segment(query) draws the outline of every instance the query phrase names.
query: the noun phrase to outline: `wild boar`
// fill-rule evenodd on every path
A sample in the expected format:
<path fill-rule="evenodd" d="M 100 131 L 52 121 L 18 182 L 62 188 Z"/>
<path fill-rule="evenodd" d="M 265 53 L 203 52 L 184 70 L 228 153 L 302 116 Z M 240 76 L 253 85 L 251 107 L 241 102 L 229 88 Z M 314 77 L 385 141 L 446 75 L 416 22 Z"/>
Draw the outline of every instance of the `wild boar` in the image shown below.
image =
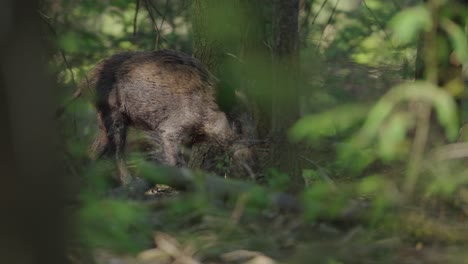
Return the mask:
<path fill-rule="evenodd" d="M 162 148 L 162 163 L 175 166 L 183 166 L 185 163 L 179 152 L 179 147 L 185 138 L 203 138 L 215 141 L 224 146 L 231 146 L 238 138 L 226 116 L 218 107 L 215 95 L 217 80 L 198 60 L 186 54 L 170 50 L 127 52 L 114 55 L 98 63 L 89 75 L 84 86 L 89 88 L 94 94 L 94 103 L 98 117 L 99 131 L 92 148 L 98 158 L 104 155 L 115 158 L 118 165 L 121 184 L 129 183 L 130 177 L 124 162 L 124 154 L 127 131 L 130 126 L 142 130 Z M 243 157 L 247 148 L 241 148 Z"/>

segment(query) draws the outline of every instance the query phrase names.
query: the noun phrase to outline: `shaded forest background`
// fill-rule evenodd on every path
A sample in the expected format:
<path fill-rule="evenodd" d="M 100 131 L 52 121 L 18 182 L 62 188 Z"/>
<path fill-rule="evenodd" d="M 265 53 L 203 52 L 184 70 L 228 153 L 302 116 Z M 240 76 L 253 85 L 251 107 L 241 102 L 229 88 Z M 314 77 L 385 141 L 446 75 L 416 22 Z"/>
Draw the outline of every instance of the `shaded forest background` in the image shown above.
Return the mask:
<path fill-rule="evenodd" d="M 466 160 L 468 155 L 464 82 L 467 74 L 462 65 L 467 61 L 466 36 L 467 1 L 369 0 L 130 0 L 98 1 L 47 0 L 22 8 L 11 2 L 3 12 L 16 15 L 0 31 L 3 93 L 6 111 L 5 149 L 4 168 L 11 176 L 4 186 L 2 201 L 19 201 L 6 205 L 19 211 L 4 221 L 9 234 L 2 243 L 12 240 L 14 249 L 3 254 L 10 263 L 23 262 L 18 256 L 23 248 L 32 259 L 76 263 L 465 263 L 467 258 L 468 175 Z M 229 117 L 241 120 L 245 135 L 257 155 L 254 168 L 235 167 L 228 153 L 209 142 L 186 149 L 189 171 L 165 167 L 147 160 L 151 148 L 138 131 L 130 131 L 126 164 L 131 172 L 151 183 L 152 191 L 145 193 L 140 185 L 131 190 L 114 186 L 116 168 L 110 160 L 90 160 L 89 147 L 97 131 L 96 114 L 88 94 L 67 104 L 95 64 L 119 51 L 173 49 L 190 54 L 202 61 L 219 80 L 218 102 Z M 37 223 L 15 222 L 15 215 L 26 220 L 39 215 Z M 33 205 L 15 196 L 42 197 Z M 37 238 L 49 240 L 56 250 L 41 245 Z M 52 113 L 64 105 L 64 112 L 55 119 Z"/>

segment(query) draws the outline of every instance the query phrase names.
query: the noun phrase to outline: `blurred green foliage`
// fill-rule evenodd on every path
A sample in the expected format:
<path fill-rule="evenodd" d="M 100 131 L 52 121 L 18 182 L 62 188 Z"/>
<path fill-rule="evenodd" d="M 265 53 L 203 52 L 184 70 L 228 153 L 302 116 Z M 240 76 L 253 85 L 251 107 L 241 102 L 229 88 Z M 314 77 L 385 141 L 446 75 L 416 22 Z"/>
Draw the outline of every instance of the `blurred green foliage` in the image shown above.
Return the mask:
<path fill-rule="evenodd" d="M 463 147 L 451 149 L 445 142 L 454 142 L 458 136 L 457 106 L 452 95 L 434 84 L 423 81 L 413 82 L 416 57 L 416 43 L 420 35 L 431 29 L 431 11 L 419 1 L 346 0 L 314 1 L 303 1 L 311 10 L 300 9 L 301 40 L 299 84 L 301 117 L 290 130 L 290 139 L 303 147 L 301 151 L 304 185 L 300 198 L 304 213 L 295 219 L 305 225 L 343 219 L 356 199 L 365 205 L 364 213 L 357 218 L 370 234 L 362 240 L 349 238 L 350 244 L 366 245 L 389 235 L 418 240 L 427 237 L 436 240 L 430 231 L 439 221 L 419 217 L 404 219 L 408 206 L 436 211 L 446 207 L 429 207 L 425 201 L 442 197 L 447 200 L 453 215 L 459 215 L 467 199 L 457 194 L 468 182 L 464 159 L 450 158 L 457 151 L 467 151 Z M 88 147 L 96 130 L 94 113 L 90 104 L 83 100 L 70 105 L 61 121 L 63 136 L 66 140 L 67 168 L 70 173 L 86 176 L 81 190 L 80 228 L 83 239 L 92 247 L 135 253 L 152 246 L 152 231 L 166 231 L 179 235 L 178 239 L 195 243 L 200 255 L 213 257 L 229 250 L 247 248 L 278 254 L 281 242 L 287 241 L 282 231 L 266 225 L 273 221 L 264 215 L 271 206 L 270 191 L 285 191 L 291 180 L 289 176 L 272 168 L 261 172 L 266 188 L 253 188 L 243 196 L 227 201 L 213 199 L 206 190 L 174 197 L 159 211 L 139 203 L 107 197 L 115 167 L 107 163 L 88 160 Z M 120 51 L 169 48 L 191 53 L 193 37 L 191 26 L 194 16 L 190 1 L 142 0 L 137 13 L 135 0 L 106 1 L 74 1 L 56 0 L 49 3 L 43 18 L 55 33 L 49 35 L 59 50 L 50 63 L 57 74 L 61 97 L 65 102 L 85 74 L 98 61 Z M 233 50 L 228 56 L 233 62 L 221 66 L 232 72 L 227 81 L 240 90 L 249 88 L 248 94 L 263 97 L 267 87 L 273 83 L 270 69 L 264 59 Z M 253 19 L 243 12 L 237 2 L 206 1 L 209 5 L 208 13 L 218 22 L 207 28 L 209 37 L 229 46 L 240 39 Z M 403 190 L 412 153 L 419 114 L 417 110 L 421 103 L 434 110 L 431 129 L 442 129 L 441 139 L 428 140 L 418 181 L 417 195 L 424 198 L 411 200 Z M 467 61 L 466 32 L 445 16 L 440 22 L 442 29 L 446 31 L 459 61 Z M 128 162 L 133 173 L 156 181 L 164 171 L 145 161 L 145 154 L 136 152 Z M 327 263 L 348 263 L 331 251 Z M 262 15 L 271 16 L 271 5 L 265 5 Z M 226 156 L 220 158 L 220 165 L 229 163 Z M 417 231 L 411 221 L 422 221 Z M 272 16 L 267 18 L 265 28 L 270 28 Z M 270 50 L 271 42 L 260 43 Z M 323 253 L 318 246 L 314 252 Z M 202 181 L 204 175 L 196 173 Z M 451 5 L 447 0 L 442 5 Z"/>
<path fill-rule="evenodd" d="M 116 250 L 120 252 L 131 253 L 136 253 L 151 245 L 151 230 L 148 221 L 148 214 L 146 209 L 141 205 L 130 202 L 98 199 L 100 200 L 85 200 L 86 204 L 80 211 L 80 218 L 82 229 L 80 229 L 81 235 L 85 241 L 90 247 Z"/>

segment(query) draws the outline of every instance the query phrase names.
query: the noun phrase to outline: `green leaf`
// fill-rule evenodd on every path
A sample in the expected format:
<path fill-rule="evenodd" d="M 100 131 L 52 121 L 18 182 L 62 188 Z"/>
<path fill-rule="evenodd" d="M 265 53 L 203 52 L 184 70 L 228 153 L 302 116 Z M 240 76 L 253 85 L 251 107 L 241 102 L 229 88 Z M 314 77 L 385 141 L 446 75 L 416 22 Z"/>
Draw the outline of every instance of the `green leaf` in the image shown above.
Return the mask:
<path fill-rule="evenodd" d="M 380 132 L 379 141 L 379 153 L 384 159 L 388 160 L 392 160 L 398 157 L 405 142 L 407 131 L 412 127 L 413 119 L 406 113 L 401 112 L 393 115 L 385 126 L 381 128 Z"/>
<path fill-rule="evenodd" d="M 368 195 L 372 194 L 379 193 L 383 190 L 383 187 L 385 184 L 383 180 L 381 175 L 374 175 L 363 178 L 358 185 L 358 190 L 360 194 L 364 195 Z"/>
<path fill-rule="evenodd" d="M 295 141 L 298 141 L 306 138 L 313 142 L 325 136 L 331 136 L 348 129 L 357 123 L 363 120 L 368 110 L 368 107 L 360 105 L 345 105 L 317 114 L 310 115 L 302 118 L 292 127 L 289 134 L 291 139 Z"/>
<path fill-rule="evenodd" d="M 359 145 L 354 142 L 346 142 L 338 145 L 338 158 L 336 162 L 338 167 L 345 168 L 347 174 L 354 174 L 359 173 L 367 167 L 376 160 L 376 156 L 375 151 L 369 148 L 365 148 Z"/>
<path fill-rule="evenodd" d="M 464 29 L 462 28 L 452 21 L 448 19 L 442 19 L 441 22 L 441 26 L 447 33 L 451 41 L 454 48 L 456 59 L 460 62 L 462 62 L 466 60 L 468 55 L 467 52 L 466 47 L 467 49 Z"/>
<path fill-rule="evenodd" d="M 402 44 L 406 44 L 414 40 L 422 30 L 428 30 L 431 28 L 432 24 L 431 16 L 429 11 L 425 6 L 420 5 L 415 7 L 406 9 L 400 12 L 391 19 L 390 23 L 390 27 L 393 31 L 395 41 Z"/>
<path fill-rule="evenodd" d="M 148 217 L 148 213 L 146 209 L 140 205 L 126 201 L 102 200 L 89 200 L 80 211 L 81 228 L 83 239 L 89 242 L 92 246 L 118 250 L 124 252 L 137 252 L 143 249 L 149 241 L 150 237 L 149 226 L 147 221 Z"/>
<path fill-rule="evenodd" d="M 79 35 L 75 33 L 71 32 L 65 34 L 58 39 L 59 46 L 67 52 L 76 52 L 80 50 L 82 41 Z"/>
<path fill-rule="evenodd" d="M 456 105 L 451 95 L 446 91 L 428 82 L 420 81 L 419 82 L 407 83 L 399 85 L 393 88 L 383 97 L 379 101 L 371 111 L 360 133 L 356 139 L 359 144 L 367 145 L 377 136 L 380 128 L 391 114 L 396 106 L 405 101 L 419 101 L 430 104 L 436 111 L 439 123 L 444 127 L 447 137 L 451 140 L 455 139 L 458 133 L 458 126 Z"/>

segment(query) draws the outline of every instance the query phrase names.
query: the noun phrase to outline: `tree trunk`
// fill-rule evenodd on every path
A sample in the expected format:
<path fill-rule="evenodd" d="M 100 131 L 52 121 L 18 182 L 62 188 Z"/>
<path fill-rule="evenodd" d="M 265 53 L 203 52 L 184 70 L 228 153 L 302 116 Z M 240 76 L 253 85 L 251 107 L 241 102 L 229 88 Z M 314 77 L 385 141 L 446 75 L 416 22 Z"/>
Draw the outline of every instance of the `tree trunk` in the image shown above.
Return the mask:
<path fill-rule="evenodd" d="M 281 171 L 288 173 L 298 187 L 301 178 L 299 166 L 297 145 L 290 143 L 287 136 L 288 130 L 297 120 L 299 116 L 298 98 L 296 78 L 299 70 L 298 55 L 299 34 L 298 33 L 298 20 L 299 0 L 275 0 L 274 5 L 273 28 L 274 76 L 273 96 L 272 105 L 272 130 L 273 148 L 271 157 L 273 166 Z"/>
<path fill-rule="evenodd" d="M 217 93 L 218 102 L 222 110 L 229 113 L 235 104 L 235 84 L 230 82 L 234 79 L 231 71 L 224 69 L 232 58 L 226 54 L 238 54 L 239 34 L 239 29 L 235 27 L 236 23 L 236 17 L 231 15 L 227 15 L 220 16 L 220 14 L 227 14 L 228 9 L 230 14 L 240 12 L 240 8 L 239 1 L 225 0 L 193 0 L 193 13 L 194 49 L 193 56 L 201 61 L 220 81 Z"/>
<path fill-rule="evenodd" d="M 42 45 L 43 37 L 40 33 L 38 14 L 38 1 L 0 1 L 0 16 L 2 20 L 0 27 L 0 111 L 2 123 L 0 134 L 0 163 L 2 179 L 0 186 L 0 200 L 2 211 L 0 222 L 0 263 L 67 263 L 65 255 L 65 230 L 64 199 L 62 195 L 66 190 L 63 175 L 59 173 L 59 157 L 57 153 L 57 132 L 54 120 L 55 104 L 51 80 L 45 77 L 47 66 L 45 51 Z"/>
<path fill-rule="evenodd" d="M 217 101 L 221 109 L 227 114 L 229 119 L 244 122 L 243 127 L 255 126 L 246 137 L 253 139 L 257 137 L 257 132 L 259 127 L 263 128 L 267 127 L 269 115 L 264 114 L 266 108 L 254 103 L 258 101 L 257 98 L 262 97 L 269 92 L 268 87 L 265 83 L 266 73 L 262 74 L 263 78 L 259 78 L 259 68 L 268 72 L 269 67 L 265 67 L 269 58 L 268 50 L 264 44 L 265 34 L 265 23 L 263 13 L 263 0 L 193 0 L 194 56 L 204 63 L 219 80 Z M 209 143 L 194 146 L 188 167 L 208 169 L 214 164 L 209 160 L 214 157 L 213 153 L 223 154 L 223 150 L 218 150 Z M 244 124 L 251 120 L 243 120 L 241 112 L 248 111 L 253 108 L 255 124 Z M 236 90 L 244 93 L 249 100 L 248 105 L 237 100 Z M 255 82 L 255 88 L 250 84 Z M 268 129 L 263 129 L 264 134 Z M 263 67 L 258 66 L 263 63 Z"/>
<path fill-rule="evenodd" d="M 254 1 L 242 0 L 194 0 L 194 55 L 210 68 L 220 79 L 220 102 L 223 110 L 228 112 L 236 105 L 235 101 L 228 101 L 235 99 L 234 93 L 236 89 L 243 90 L 247 96 L 254 113 L 256 135 L 261 139 L 272 138 L 272 149 L 269 159 L 268 166 L 275 167 L 282 171 L 300 179 L 297 146 L 290 143 L 287 138 L 287 131 L 299 117 L 296 77 L 298 76 L 298 47 L 299 43 L 298 24 L 299 0 L 293 0 L 273 1 L 272 24 L 272 49 L 274 61 L 272 66 L 271 54 L 268 48 L 266 21 L 262 4 L 271 3 L 271 1 L 258 0 Z M 208 156 L 200 154 L 199 149 L 195 149 L 198 154 L 195 159 Z M 190 164 L 201 164 L 201 161 L 194 161 Z"/>

